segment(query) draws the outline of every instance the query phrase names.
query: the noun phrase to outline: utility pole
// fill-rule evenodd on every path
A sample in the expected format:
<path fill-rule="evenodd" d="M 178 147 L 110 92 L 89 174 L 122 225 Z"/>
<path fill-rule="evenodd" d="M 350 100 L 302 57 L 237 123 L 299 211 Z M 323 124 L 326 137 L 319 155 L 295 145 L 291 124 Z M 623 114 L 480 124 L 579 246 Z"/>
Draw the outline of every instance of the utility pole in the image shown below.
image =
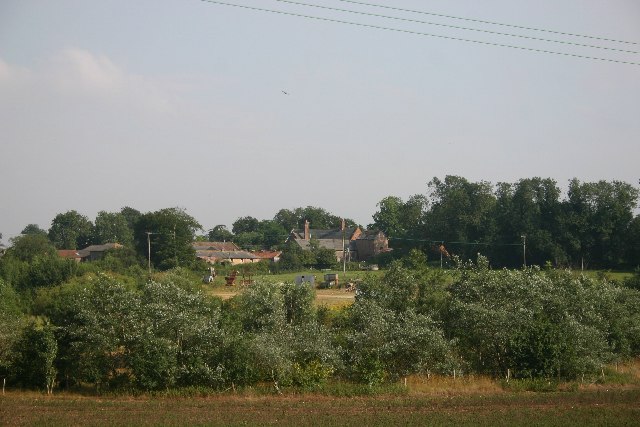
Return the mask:
<path fill-rule="evenodd" d="M 343 273 L 346 273 L 346 259 L 345 240 L 345 234 L 346 232 L 345 221 L 343 217 L 342 222 L 342 237 L 343 257 Z"/>
<path fill-rule="evenodd" d="M 521 236 L 523 243 L 523 263 L 525 268 L 527 267 L 526 258 L 526 235 L 521 235 Z"/>

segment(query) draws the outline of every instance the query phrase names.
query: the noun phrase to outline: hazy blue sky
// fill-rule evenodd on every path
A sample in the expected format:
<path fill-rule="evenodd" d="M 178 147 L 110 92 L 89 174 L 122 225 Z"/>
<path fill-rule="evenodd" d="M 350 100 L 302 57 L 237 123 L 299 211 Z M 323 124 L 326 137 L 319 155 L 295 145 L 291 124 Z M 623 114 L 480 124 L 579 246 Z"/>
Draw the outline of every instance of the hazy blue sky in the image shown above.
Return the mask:
<path fill-rule="evenodd" d="M 471 180 L 510 181 L 536 176 L 555 178 L 562 187 L 573 176 L 585 181 L 619 179 L 638 185 L 640 152 L 640 66 L 555 55 L 265 13 L 194 0 L 78 1 L 3 0 L 0 4 L 0 230 L 8 239 L 30 222 L 47 229 L 55 214 L 74 209 L 94 220 L 99 210 L 116 211 L 127 205 L 144 212 L 172 206 L 183 207 L 207 229 L 247 215 L 270 219 L 278 209 L 314 205 L 368 224 L 379 200 L 388 195 L 408 196 L 426 192 L 429 179 L 455 173 Z M 640 1 L 631 0 L 369 0 L 390 6 L 640 43 Z M 432 34 L 640 63 L 640 54 L 553 43 L 307 8 L 270 0 L 227 0 L 232 3 Z M 307 3 L 453 25 L 636 51 L 640 46 L 553 34 L 355 5 L 337 0 L 311 0 Z"/>

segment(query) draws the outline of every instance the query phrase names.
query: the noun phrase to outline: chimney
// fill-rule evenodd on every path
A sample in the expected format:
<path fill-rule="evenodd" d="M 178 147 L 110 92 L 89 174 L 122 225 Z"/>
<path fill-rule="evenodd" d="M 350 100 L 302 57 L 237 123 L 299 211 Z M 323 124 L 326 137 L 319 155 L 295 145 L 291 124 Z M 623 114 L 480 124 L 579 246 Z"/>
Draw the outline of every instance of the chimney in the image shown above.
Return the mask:
<path fill-rule="evenodd" d="M 310 238 L 310 233 L 309 224 L 310 224 L 308 220 L 305 220 L 304 234 L 304 238 L 305 240 L 309 240 Z"/>

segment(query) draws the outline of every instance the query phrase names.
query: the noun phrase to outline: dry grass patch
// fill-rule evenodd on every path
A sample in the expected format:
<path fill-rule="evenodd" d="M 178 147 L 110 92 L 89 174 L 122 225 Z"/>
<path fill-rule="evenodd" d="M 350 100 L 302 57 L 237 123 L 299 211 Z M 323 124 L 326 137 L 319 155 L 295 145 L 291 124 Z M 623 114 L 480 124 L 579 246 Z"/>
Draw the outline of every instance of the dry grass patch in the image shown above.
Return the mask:
<path fill-rule="evenodd" d="M 501 394 L 503 390 L 499 383 L 492 379 L 487 377 L 471 375 L 455 379 L 451 376 L 429 375 L 431 376 L 417 375 L 407 377 L 407 386 L 409 394 L 414 395 L 448 396 L 453 395 L 495 394 Z"/>

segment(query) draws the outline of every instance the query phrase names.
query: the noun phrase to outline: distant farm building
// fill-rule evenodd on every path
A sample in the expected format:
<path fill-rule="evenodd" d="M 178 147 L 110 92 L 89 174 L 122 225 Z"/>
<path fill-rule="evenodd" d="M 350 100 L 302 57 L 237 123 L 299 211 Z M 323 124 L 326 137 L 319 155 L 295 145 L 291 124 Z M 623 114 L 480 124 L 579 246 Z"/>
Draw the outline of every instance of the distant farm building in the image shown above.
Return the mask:
<path fill-rule="evenodd" d="M 83 249 L 77 250 L 58 250 L 57 252 L 60 257 L 74 260 L 77 262 L 94 261 L 102 259 L 108 250 L 123 248 L 123 245 L 116 243 L 107 243 L 100 245 L 91 245 Z"/>
<path fill-rule="evenodd" d="M 340 228 L 331 230 L 313 229 L 310 228 L 310 223 L 306 221 L 304 230 L 292 230 L 287 241 L 292 241 L 296 243 L 304 250 L 311 250 L 311 242 L 316 241 L 319 247 L 335 251 L 337 261 L 342 261 L 346 258 L 347 261 L 366 261 L 381 253 L 390 251 L 388 244 L 388 240 L 382 231 L 362 231 L 359 227 L 351 228 Z"/>
<path fill-rule="evenodd" d="M 234 265 L 259 262 L 262 258 L 250 252 L 241 250 L 239 247 L 232 242 L 194 242 L 192 245 L 196 252 L 197 257 L 209 263 L 225 263 Z"/>

